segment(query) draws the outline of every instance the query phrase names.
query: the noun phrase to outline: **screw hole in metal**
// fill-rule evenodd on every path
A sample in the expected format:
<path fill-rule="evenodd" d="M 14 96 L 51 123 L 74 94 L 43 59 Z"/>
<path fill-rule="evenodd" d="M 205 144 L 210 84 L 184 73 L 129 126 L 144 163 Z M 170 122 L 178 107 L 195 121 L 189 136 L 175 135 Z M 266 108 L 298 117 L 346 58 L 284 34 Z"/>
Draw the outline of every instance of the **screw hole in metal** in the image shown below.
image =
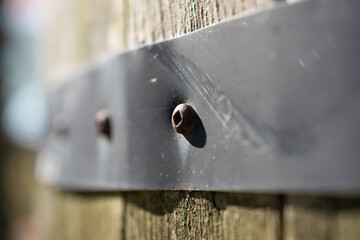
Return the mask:
<path fill-rule="evenodd" d="M 101 136 L 105 137 L 106 139 L 110 140 L 112 135 L 111 119 L 111 115 L 108 109 L 102 109 L 98 111 L 95 116 L 95 128 L 98 134 Z"/>

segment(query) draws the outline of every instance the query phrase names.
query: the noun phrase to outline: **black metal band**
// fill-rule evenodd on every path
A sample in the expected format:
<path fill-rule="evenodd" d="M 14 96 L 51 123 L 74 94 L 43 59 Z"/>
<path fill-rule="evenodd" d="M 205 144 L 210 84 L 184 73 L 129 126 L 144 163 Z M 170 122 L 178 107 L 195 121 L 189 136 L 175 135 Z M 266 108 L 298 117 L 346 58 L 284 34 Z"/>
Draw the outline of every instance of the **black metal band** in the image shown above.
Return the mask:
<path fill-rule="evenodd" d="M 360 192 L 360 13 L 360 2 L 355 0 L 312 0 L 290 5 L 282 5 L 271 10 L 219 24 L 175 39 L 123 53 L 90 69 L 66 86 L 53 93 L 50 98 L 52 118 L 69 124 L 58 128 L 56 123 L 50 130 L 38 159 L 37 174 L 43 180 L 61 187 L 82 190 L 194 189 L 201 190 L 295 192 Z M 194 115 L 186 129 L 177 133 L 172 126 L 172 117 L 176 117 L 175 126 L 184 120 L 182 112 L 172 114 L 174 109 L 179 103 L 186 103 L 194 109 Z"/>

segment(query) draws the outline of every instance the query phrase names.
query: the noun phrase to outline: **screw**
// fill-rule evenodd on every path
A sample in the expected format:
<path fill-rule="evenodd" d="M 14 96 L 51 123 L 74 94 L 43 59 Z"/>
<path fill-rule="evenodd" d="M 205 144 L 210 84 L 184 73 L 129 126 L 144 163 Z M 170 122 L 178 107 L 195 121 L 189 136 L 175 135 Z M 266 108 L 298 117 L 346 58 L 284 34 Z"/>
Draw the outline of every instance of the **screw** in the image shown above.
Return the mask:
<path fill-rule="evenodd" d="M 98 134 L 104 136 L 108 139 L 112 138 L 111 137 L 111 115 L 108 109 L 102 109 L 98 111 L 95 116 L 95 127 Z"/>
<path fill-rule="evenodd" d="M 172 126 L 176 132 L 185 135 L 189 135 L 194 124 L 194 112 L 193 108 L 189 105 L 185 103 L 183 104 L 179 104 L 174 110 L 172 116 Z"/>

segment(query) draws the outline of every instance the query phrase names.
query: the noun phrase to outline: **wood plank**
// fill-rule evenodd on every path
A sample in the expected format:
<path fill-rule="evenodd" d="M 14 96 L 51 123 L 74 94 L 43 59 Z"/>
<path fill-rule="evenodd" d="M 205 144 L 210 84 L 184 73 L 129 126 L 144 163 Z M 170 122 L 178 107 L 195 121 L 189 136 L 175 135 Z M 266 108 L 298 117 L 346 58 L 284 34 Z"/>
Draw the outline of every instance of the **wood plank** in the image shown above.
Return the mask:
<path fill-rule="evenodd" d="M 50 87 L 63 83 L 67 76 L 72 74 L 94 60 L 110 55 L 119 51 L 125 46 L 133 47 L 140 43 L 150 43 L 182 35 L 207 26 L 243 12 L 253 10 L 260 7 L 270 6 L 275 0 L 163 0 L 96 0 L 92 1 L 78 0 L 50 0 L 48 11 L 50 16 L 44 32 L 42 43 L 45 61 L 44 74 L 44 83 Z"/>
<path fill-rule="evenodd" d="M 122 239 L 124 223 L 124 201 L 121 193 L 80 193 L 62 192 L 44 187 L 39 187 L 36 192 L 36 202 L 33 213 L 37 223 L 37 228 L 43 239 L 85 239 L 90 240 L 94 239 L 115 240 Z"/>
<path fill-rule="evenodd" d="M 338 200 L 338 208 L 336 214 L 336 220 L 334 234 L 335 234 L 334 239 L 350 240 L 353 239 L 360 239 L 360 198 L 342 198 Z"/>
<path fill-rule="evenodd" d="M 284 240 L 310 239 L 325 239 L 329 240 L 346 239 L 360 239 L 360 200 L 356 198 L 336 197 L 305 197 L 293 196 L 286 199 L 284 207 Z"/>
<path fill-rule="evenodd" d="M 279 197 L 266 195 L 234 194 L 228 193 L 195 192 L 183 191 L 168 191 L 164 192 L 132 192 L 126 194 L 125 232 L 126 239 L 270 239 L 280 239 L 280 214 L 281 206 Z"/>
<path fill-rule="evenodd" d="M 285 201 L 284 212 L 284 222 L 285 226 L 284 233 L 284 239 L 294 240 L 299 239 L 319 239 L 317 240 L 328 239 L 333 235 L 334 225 L 333 221 L 336 210 L 336 201 L 333 199 L 325 199 L 313 197 L 312 198 L 306 197 L 290 197 Z"/>

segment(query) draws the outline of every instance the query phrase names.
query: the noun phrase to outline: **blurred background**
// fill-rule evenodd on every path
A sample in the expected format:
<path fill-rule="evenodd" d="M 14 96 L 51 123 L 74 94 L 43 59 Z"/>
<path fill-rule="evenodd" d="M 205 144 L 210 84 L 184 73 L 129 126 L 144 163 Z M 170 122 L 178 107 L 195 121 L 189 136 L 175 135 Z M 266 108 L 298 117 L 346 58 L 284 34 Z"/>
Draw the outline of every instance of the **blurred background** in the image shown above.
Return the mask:
<path fill-rule="evenodd" d="M 41 25 L 43 21 L 44 11 L 40 8 L 44 7 L 39 0 L 3 0 L 0 4 L 1 49 L 0 53 L 1 65 L 0 77 L 1 89 L 0 114 L 1 118 L 0 147 L 0 196 L 1 200 L 0 209 L 1 228 L 0 233 L 0 239 L 37 239 L 31 217 L 33 194 L 35 184 L 32 171 L 34 164 L 35 155 L 34 150 L 38 147 L 41 137 L 45 130 L 46 109 L 44 92 L 40 82 L 40 54 L 39 41 Z"/>

